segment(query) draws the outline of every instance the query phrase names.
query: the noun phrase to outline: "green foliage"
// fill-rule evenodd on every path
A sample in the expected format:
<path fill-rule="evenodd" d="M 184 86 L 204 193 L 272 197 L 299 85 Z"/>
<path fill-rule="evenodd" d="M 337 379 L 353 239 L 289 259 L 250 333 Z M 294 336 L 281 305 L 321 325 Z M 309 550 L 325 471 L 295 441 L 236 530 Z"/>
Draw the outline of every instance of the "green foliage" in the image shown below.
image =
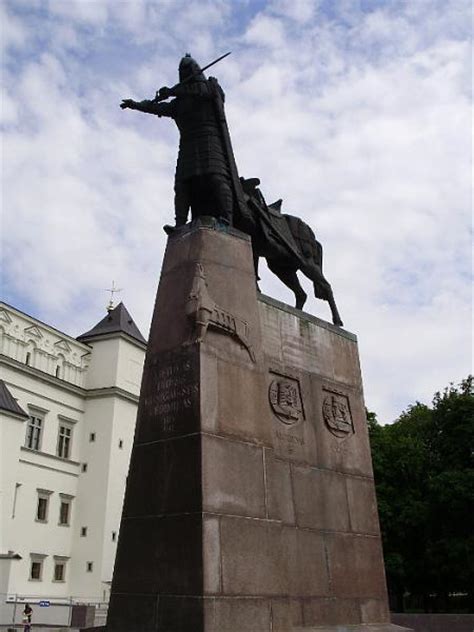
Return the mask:
<path fill-rule="evenodd" d="M 373 412 L 367 414 L 384 549 L 387 578 L 390 592 L 400 598 L 406 592 L 439 609 L 448 609 L 448 595 L 454 593 L 467 593 L 472 601 L 474 597 L 474 411 L 473 378 L 470 376 L 457 387 L 451 385 L 441 393 L 435 393 L 431 408 L 419 402 L 411 406 L 391 425 L 379 425 Z"/>

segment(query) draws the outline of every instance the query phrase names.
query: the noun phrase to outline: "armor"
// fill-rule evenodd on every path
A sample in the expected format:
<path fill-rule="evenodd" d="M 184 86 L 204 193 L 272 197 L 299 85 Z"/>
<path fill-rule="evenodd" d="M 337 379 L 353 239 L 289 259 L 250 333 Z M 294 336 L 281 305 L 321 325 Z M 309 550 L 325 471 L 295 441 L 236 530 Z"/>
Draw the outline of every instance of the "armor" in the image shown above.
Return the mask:
<path fill-rule="evenodd" d="M 214 103 L 216 87 L 209 81 L 198 81 L 194 80 L 175 89 L 175 99 L 168 103 L 161 104 L 159 116 L 167 116 L 173 118 L 180 132 L 180 138 L 178 158 L 176 170 L 176 180 L 183 180 L 190 177 L 214 174 L 229 176 L 229 169 L 222 141 Z"/>
<path fill-rule="evenodd" d="M 231 225 L 233 216 L 235 192 L 236 169 L 231 147 L 223 108 L 224 94 L 216 79 L 206 79 L 198 64 L 189 54 L 181 60 L 179 67 L 180 82 L 172 88 L 161 88 L 154 100 L 146 100 L 139 102 L 125 99 L 121 106 L 173 119 L 180 131 L 180 142 L 175 177 L 175 205 L 176 227 L 185 224 L 191 207 L 193 218 L 203 215 L 215 215 Z M 161 102 L 168 97 L 174 97 L 170 102 Z"/>

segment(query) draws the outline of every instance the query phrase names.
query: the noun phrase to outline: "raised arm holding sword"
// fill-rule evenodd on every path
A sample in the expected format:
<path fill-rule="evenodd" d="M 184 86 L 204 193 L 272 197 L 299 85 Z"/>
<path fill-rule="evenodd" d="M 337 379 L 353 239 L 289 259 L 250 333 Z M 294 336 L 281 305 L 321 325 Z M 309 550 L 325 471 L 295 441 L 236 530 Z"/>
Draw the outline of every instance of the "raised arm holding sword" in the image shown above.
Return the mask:
<path fill-rule="evenodd" d="M 129 108 L 156 115 L 173 118 L 180 132 L 180 142 L 175 177 L 175 212 L 176 228 L 186 223 L 191 208 L 193 218 L 202 215 L 214 215 L 223 222 L 231 225 L 237 198 L 242 195 L 224 113 L 223 105 L 225 97 L 222 89 L 215 78 L 206 79 L 202 72 L 230 54 L 226 53 L 202 69 L 189 54 L 182 58 L 179 67 L 179 82 L 171 88 L 163 87 L 158 90 L 154 99 L 137 102 L 131 99 L 124 99 L 121 104 L 122 109 Z M 164 103 L 169 97 L 174 97 L 171 101 Z M 172 231 L 172 227 L 166 227 L 168 233 Z"/>

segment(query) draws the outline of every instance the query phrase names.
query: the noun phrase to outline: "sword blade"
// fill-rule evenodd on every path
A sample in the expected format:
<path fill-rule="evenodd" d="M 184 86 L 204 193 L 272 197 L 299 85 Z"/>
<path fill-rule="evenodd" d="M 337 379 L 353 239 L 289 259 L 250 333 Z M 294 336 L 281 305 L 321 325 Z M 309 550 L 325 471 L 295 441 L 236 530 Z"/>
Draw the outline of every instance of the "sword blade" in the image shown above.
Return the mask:
<path fill-rule="evenodd" d="M 231 54 L 231 51 L 221 56 L 207 65 L 203 68 L 202 67 L 201 72 L 203 72 L 212 66 Z"/>
<path fill-rule="evenodd" d="M 172 89 L 176 88 L 181 85 L 185 84 L 206 70 L 220 61 L 226 57 L 231 54 L 231 51 L 221 56 L 204 67 L 197 72 L 187 77 L 174 86 Z M 158 102 L 165 100 L 170 97 L 166 96 L 160 96 L 157 92 L 155 97 L 153 101 Z"/>

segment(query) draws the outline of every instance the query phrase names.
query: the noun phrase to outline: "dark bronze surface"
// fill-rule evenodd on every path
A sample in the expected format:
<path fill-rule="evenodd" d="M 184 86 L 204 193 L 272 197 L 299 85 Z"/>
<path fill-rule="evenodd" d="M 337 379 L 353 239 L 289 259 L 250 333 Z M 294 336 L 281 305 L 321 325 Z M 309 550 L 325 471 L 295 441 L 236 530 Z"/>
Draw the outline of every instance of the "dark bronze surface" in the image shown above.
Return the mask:
<path fill-rule="evenodd" d="M 337 309 L 331 286 L 322 273 L 322 248 L 310 227 L 297 217 L 281 214 L 281 200 L 271 205 L 267 204 L 258 186 L 260 182 L 259 178 L 239 179 L 224 109 L 224 92 L 215 78 L 206 79 L 198 64 L 189 54 L 181 60 L 179 68 L 180 82 L 171 88 L 162 87 L 154 99 L 139 101 L 123 99 L 121 109 L 132 109 L 162 117 L 168 117 L 174 120 L 180 132 L 180 143 L 175 178 L 175 226 L 164 226 L 167 235 L 172 235 L 175 229 L 186 224 L 191 209 L 192 220 L 205 216 L 214 216 L 226 225 L 233 225 L 251 236 L 256 276 L 258 280 L 258 259 L 265 256 L 269 269 L 295 294 L 296 308 L 303 309 L 307 296 L 298 280 L 297 271 L 301 271 L 313 284 L 315 297 L 329 302 L 334 324 L 339 326 L 343 324 Z"/>

